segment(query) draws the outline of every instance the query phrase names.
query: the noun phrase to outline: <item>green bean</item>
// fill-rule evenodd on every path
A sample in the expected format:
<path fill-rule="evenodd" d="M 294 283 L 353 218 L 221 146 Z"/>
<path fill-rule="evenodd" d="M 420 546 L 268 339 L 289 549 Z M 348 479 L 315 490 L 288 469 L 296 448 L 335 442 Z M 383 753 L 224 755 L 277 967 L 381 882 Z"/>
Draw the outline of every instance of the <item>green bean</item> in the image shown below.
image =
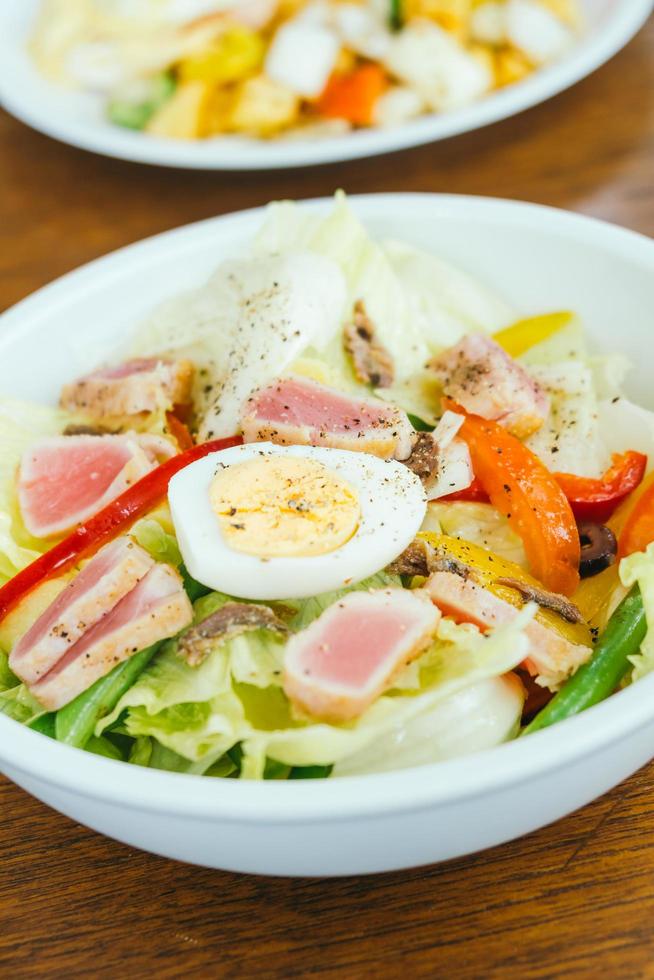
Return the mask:
<path fill-rule="evenodd" d="M 84 748 L 93 734 L 98 721 L 111 712 L 125 692 L 131 687 L 162 644 L 158 643 L 134 655 L 117 666 L 107 675 L 99 680 L 87 690 L 57 712 L 55 723 L 55 731 L 57 740 L 79 748 Z"/>
<path fill-rule="evenodd" d="M 408 417 L 411 424 L 416 431 L 425 432 L 432 432 L 436 428 L 432 425 L 426 422 L 418 416 L 408 413 Z"/>
<path fill-rule="evenodd" d="M 55 738 L 55 721 L 56 715 L 50 712 L 49 713 L 41 714 L 26 726 L 33 730 L 52 738 Z"/>
<path fill-rule="evenodd" d="M 124 761 L 124 756 L 118 747 L 107 738 L 103 736 L 97 737 L 92 735 L 85 746 L 86 750 L 100 756 L 120 761 Z"/>
<path fill-rule="evenodd" d="M 403 25 L 404 21 L 403 4 L 403 0 L 390 0 L 389 22 L 392 29 L 395 30 L 399 30 Z"/>
<path fill-rule="evenodd" d="M 521 735 L 530 734 L 581 712 L 610 696 L 630 668 L 629 658 L 638 652 L 647 631 L 645 611 L 639 588 L 635 584 L 613 613 L 591 656 L 563 686 L 560 690 L 523 730 Z"/>
<path fill-rule="evenodd" d="M 329 765 L 313 765 L 315 766 L 293 767 L 288 778 L 291 779 L 310 779 L 327 778 L 330 776 L 333 766 Z"/>

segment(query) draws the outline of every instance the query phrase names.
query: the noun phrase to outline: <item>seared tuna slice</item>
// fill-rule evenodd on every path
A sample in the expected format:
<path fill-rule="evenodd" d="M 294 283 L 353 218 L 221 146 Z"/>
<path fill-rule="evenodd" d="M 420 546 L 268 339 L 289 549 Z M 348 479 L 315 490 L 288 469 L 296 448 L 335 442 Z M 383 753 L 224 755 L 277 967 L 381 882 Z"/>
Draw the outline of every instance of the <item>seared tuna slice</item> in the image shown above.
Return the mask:
<path fill-rule="evenodd" d="M 73 644 L 48 673 L 30 687 L 31 692 L 47 710 L 57 710 L 68 703 L 119 664 L 145 648 L 174 635 L 192 622 L 193 610 L 179 575 L 168 565 L 156 564 L 136 586 Z"/>
<path fill-rule="evenodd" d="M 518 608 L 496 595 L 488 589 L 474 581 L 472 577 L 466 578 L 454 572 L 436 571 L 427 581 L 425 588 L 444 614 L 464 622 L 473 623 L 483 630 L 494 629 L 512 622 L 519 613 Z M 546 686 L 556 687 L 589 658 L 591 649 L 583 644 L 576 644 L 554 630 L 533 619 L 524 629 L 530 643 L 530 653 L 523 665 Z"/>
<path fill-rule="evenodd" d="M 18 492 L 19 506 L 25 526 L 34 537 L 43 538 L 64 533 L 90 517 L 156 466 L 159 460 L 174 452 L 171 443 L 161 437 L 128 433 L 124 435 L 91 436 L 87 435 L 49 437 L 39 441 L 24 454 L 20 466 Z"/>
<path fill-rule="evenodd" d="M 303 378 L 289 377 L 280 379 L 254 393 L 247 401 L 241 420 L 242 431 L 246 442 L 271 442 L 282 445 L 301 444 L 367 452 L 382 458 L 404 459 L 410 456 L 414 431 L 405 413 L 390 404 L 372 399 L 361 399 Z"/>
<path fill-rule="evenodd" d="M 507 354 L 496 342 L 483 334 L 471 334 L 432 360 L 429 365 L 442 383 L 445 395 L 459 404 L 468 412 L 498 422 L 519 438 L 525 438 L 542 426 L 549 412 L 549 400 L 541 388 L 521 365 Z"/>
<path fill-rule="evenodd" d="M 148 553 L 128 537 L 124 536 L 102 548 L 74 579 L 68 584 L 19 641 L 10 653 L 10 667 L 27 684 L 34 683 L 48 672 L 66 652 L 92 626 L 111 610 L 153 567 L 154 561 Z"/>
<path fill-rule="evenodd" d="M 116 367 L 100 369 L 63 387 L 60 401 L 62 408 L 100 419 L 106 417 L 127 416 L 190 403 L 194 371 L 194 365 L 189 360 L 169 360 L 162 358 L 148 358 L 128 361 Z"/>
<path fill-rule="evenodd" d="M 395 676 L 428 646 L 439 622 L 440 612 L 423 592 L 394 588 L 385 590 L 350 593 L 330 607 L 305 630 L 290 639 L 285 655 L 284 690 L 291 702 L 304 713 L 332 721 L 344 721 L 358 716 L 385 690 L 391 686 Z"/>

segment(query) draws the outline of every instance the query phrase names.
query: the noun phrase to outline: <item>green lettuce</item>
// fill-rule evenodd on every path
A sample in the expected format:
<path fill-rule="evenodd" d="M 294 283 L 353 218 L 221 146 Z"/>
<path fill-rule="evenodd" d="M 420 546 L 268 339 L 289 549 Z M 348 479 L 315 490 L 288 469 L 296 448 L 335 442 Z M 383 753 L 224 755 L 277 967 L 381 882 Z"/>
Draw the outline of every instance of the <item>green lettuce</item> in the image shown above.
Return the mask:
<path fill-rule="evenodd" d="M 470 684 L 444 697 L 400 726 L 391 727 L 362 750 L 341 760 L 334 768 L 334 776 L 354 775 L 392 770 L 426 764 L 473 753 L 512 739 L 519 731 L 524 701 L 524 689 L 515 674 L 504 677 L 491 677 Z"/>
<path fill-rule="evenodd" d="M 8 654 L 2 650 L 0 650 L 0 693 L 4 692 L 15 687 L 19 684 L 18 678 L 14 675 L 9 666 L 9 661 Z"/>
<path fill-rule="evenodd" d="M 410 722 L 433 711 L 444 699 L 480 681 L 506 673 L 525 658 L 528 648 L 528 641 L 522 629 L 532 613 L 528 611 L 521 614 L 512 625 L 485 638 L 474 629 L 458 627 L 449 620 L 443 620 L 434 646 L 418 661 L 420 672 L 420 687 L 414 692 L 409 693 L 395 689 L 380 697 L 366 712 L 353 722 L 340 725 L 321 723 L 298 724 L 271 731 L 255 731 L 242 742 L 243 752 L 242 775 L 251 778 L 261 778 L 267 756 L 292 766 L 328 765 L 341 762 L 379 743 L 394 732 L 410 733 Z M 438 757 L 438 746 L 434 746 L 432 759 Z M 403 753 L 412 753 L 403 741 Z M 416 764 L 422 761 L 416 754 Z"/>
<path fill-rule="evenodd" d="M 27 687 L 23 684 L 18 684 L 0 693 L 0 712 L 23 724 L 28 725 L 46 713 L 43 707 L 30 693 Z"/>
<path fill-rule="evenodd" d="M 648 546 L 646 551 L 634 553 L 621 561 L 619 570 L 621 582 L 626 589 L 638 583 L 644 606 L 648 626 L 648 630 L 639 653 L 630 659 L 633 665 L 632 680 L 638 680 L 654 670 L 654 543 Z"/>
<path fill-rule="evenodd" d="M 239 745 L 240 774 L 246 778 L 287 778 L 279 767 L 327 767 L 364 748 L 387 731 L 434 707 L 441 699 L 472 683 L 507 672 L 525 657 L 527 645 L 521 621 L 491 638 L 483 638 L 476 629 L 442 621 L 433 647 L 399 676 L 394 689 L 379 699 L 357 721 L 341 725 L 312 722 L 295 714 L 281 688 L 284 644 L 277 635 L 265 630 L 247 633 L 216 646 L 199 666 L 191 667 L 178 655 L 176 641 L 168 642 L 110 714 L 96 727 L 96 736 L 120 722 L 122 730 L 137 740 L 135 764 L 212 774 L 211 767 L 230 768 L 223 756 Z M 309 599 L 283 603 L 283 612 L 293 629 L 304 628 L 349 589 Z M 230 599 L 227 595 L 213 593 L 195 602 L 195 619 L 198 623 Z M 398 585 L 400 580 L 382 573 L 356 586 L 362 588 Z"/>

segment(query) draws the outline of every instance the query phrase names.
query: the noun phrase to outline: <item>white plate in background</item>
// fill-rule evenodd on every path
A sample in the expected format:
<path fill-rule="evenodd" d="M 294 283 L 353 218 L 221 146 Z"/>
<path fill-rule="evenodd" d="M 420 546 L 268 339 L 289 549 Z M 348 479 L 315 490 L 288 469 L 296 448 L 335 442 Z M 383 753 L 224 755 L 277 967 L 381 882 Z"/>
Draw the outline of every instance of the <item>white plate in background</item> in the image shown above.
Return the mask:
<path fill-rule="evenodd" d="M 0 101 L 9 112 L 33 128 L 69 144 L 112 157 L 156 165 L 209 170 L 261 170 L 306 166 L 371 156 L 429 143 L 472 130 L 511 116 L 552 97 L 582 79 L 616 54 L 635 34 L 652 11 L 652 0 L 581 0 L 587 23 L 585 34 L 565 58 L 517 83 L 469 106 L 446 113 L 425 116 L 392 129 L 361 130 L 328 139 L 284 139 L 261 141 L 234 136 L 192 141 L 159 139 L 113 125 L 103 116 L 103 100 L 95 96 L 58 88 L 39 75 L 26 52 L 26 43 L 40 0 L 0 0 Z"/>

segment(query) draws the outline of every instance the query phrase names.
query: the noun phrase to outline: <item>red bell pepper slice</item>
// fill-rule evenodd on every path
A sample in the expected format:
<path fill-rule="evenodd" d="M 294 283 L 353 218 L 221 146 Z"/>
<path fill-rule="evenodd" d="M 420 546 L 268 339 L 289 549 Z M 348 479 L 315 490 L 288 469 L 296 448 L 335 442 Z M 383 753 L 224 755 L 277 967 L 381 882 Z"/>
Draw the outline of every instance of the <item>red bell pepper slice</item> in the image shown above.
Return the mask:
<path fill-rule="evenodd" d="M 242 440 L 240 436 L 210 441 L 193 447 L 166 461 L 134 484 L 50 550 L 20 571 L 0 589 L 0 620 L 27 595 L 43 582 L 63 573 L 73 566 L 82 558 L 96 551 L 161 502 L 167 493 L 169 481 L 180 470 L 206 455 L 240 444 Z"/>
<path fill-rule="evenodd" d="M 488 503 L 489 499 L 488 495 L 482 486 L 478 478 L 475 476 L 472 483 L 466 488 L 437 498 L 438 502 L 455 502 L 459 501 L 470 502 L 479 502 Z"/>
<path fill-rule="evenodd" d="M 550 590 L 568 595 L 574 592 L 579 582 L 580 543 L 576 522 L 569 503 L 553 476 L 539 459 L 515 437 L 497 423 L 467 413 L 459 406 L 444 399 L 444 406 L 466 416 L 459 433 L 468 445 L 475 474 L 495 507 L 506 516 L 522 539 L 533 574 Z"/>
<path fill-rule="evenodd" d="M 588 520 L 598 523 L 606 521 L 617 508 L 642 481 L 647 464 L 647 456 L 631 450 L 623 454 L 614 454 L 612 465 L 600 479 L 583 478 L 572 474 L 558 473 L 553 474 L 554 478 L 563 491 L 577 520 Z M 440 498 L 441 502 L 467 501 L 472 502 L 488 502 L 489 498 L 476 476 L 472 484 L 467 488 Z"/>
<path fill-rule="evenodd" d="M 602 523 L 608 519 L 618 506 L 642 481 L 647 465 L 647 455 L 634 451 L 629 451 L 623 454 L 613 454 L 612 465 L 600 479 L 592 479 L 564 473 L 554 474 L 556 480 L 568 499 L 577 520 L 585 520 Z"/>
<path fill-rule="evenodd" d="M 620 559 L 639 551 L 644 551 L 650 543 L 654 542 L 654 481 L 653 479 L 640 495 L 626 521 L 619 538 L 618 555 Z"/>
<path fill-rule="evenodd" d="M 181 452 L 193 447 L 194 443 L 191 433 L 188 427 L 177 413 L 168 411 L 166 414 L 166 423 L 169 432 L 175 439 Z"/>

